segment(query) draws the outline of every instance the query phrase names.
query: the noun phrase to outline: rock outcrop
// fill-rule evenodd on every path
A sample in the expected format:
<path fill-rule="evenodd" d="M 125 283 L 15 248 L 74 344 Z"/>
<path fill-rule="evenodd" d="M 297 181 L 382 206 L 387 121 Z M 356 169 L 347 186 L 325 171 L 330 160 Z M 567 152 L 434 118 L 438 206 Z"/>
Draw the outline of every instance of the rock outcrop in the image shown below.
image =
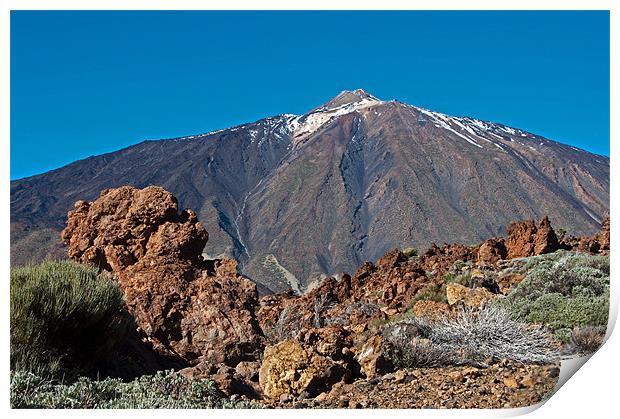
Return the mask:
<path fill-rule="evenodd" d="M 176 198 L 161 187 L 148 187 L 142 190 L 126 186 L 120 188 L 104 190 L 94 202 L 79 201 L 68 215 L 67 226 L 61 236 L 68 249 L 70 259 L 95 265 L 114 274 L 123 290 L 127 305 L 140 329 L 158 352 L 177 357 L 190 364 L 198 362 L 223 363 L 233 367 L 242 361 L 255 359 L 263 346 L 262 333 L 255 318 L 254 309 L 258 302 L 256 285 L 237 273 L 236 262 L 232 260 L 203 261 L 201 254 L 209 235 L 192 210 L 179 211 Z"/>
<path fill-rule="evenodd" d="M 390 251 L 374 263 L 364 262 L 354 274 L 327 278 L 300 296 L 292 292 L 258 297 L 256 284 L 238 273 L 237 262 L 229 259 L 204 260 L 201 254 L 209 235 L 192 210 L 179 211 L 177 199 L 163 188 L 151 186 L 141 190 L 126 186 L 104 190 L 94 202 L 79 201 L 70 213 L 62 237 L 71 259 L 92 264 L 113 273 L 124 293 L 127 306 L 138 326 L 137 336 L 158 354 L 175 361 L 174 368 L 188 378 L 210 377 L 225 394 L 238 394 L 281 406 L 306 400 L 325 400 L 329 403 L 354 381 L 375 384 L 389 382 L 387 389 L 418 379 L 396 370 L 390 356 L 395 345 L 394 336 L 417 339 L 422 347 L 429 342 L 416 326 L 403 324 L 386 326 L 386 320 L 411 313 L 432 323 L 453 316 L 460 307 L 479 309 L 510 289 L 523 278 L 523 274 L 496 275 L 502 266 L 523 261 L 509 259 L 549 253 L 569 244 L 559 242 L 546 216 L 538 225 L 531 220 L 508 225 L 508 239 L 492 238 L 475 247 L 457 244 L 433 246 L 421 256 L 396 250 Z M 598 252 L 609 249 L 609 224 L 607 220 L 602 232 L 593 237 L 575 239 L 570 248 L 584 248 Z M 447 367 L 448 376 L 460 382 L 469 370 Z M 522 377 L 510 368 L 504 369 L 512 387 Z M 441 369 L 435 375 L 445 377 Z M 530 386 L 524 378 L 522 386 Z"/>
<path fill-rule="evenodd" d="M 507 259 L 508 251 L 503 238 L 491 238 L 483 242 L 478 249 L 477 260 L 478 264 L 483 266 L 492 265 L 501 260 Z"/>
<path fill-rule="evenodd" d="M 295 338 L 289 339 L 272 346 L 268 346 L 265 350 L 259 373 L 259 381 L 264 393 L 267 398 L 279 400 L 285 397 L 314 397 L 321 393 L 329 390 L 331 386 L 341 381 L 348 381 L 351 377 L 352 352 L 350 350 L 351 342 L 348 333 L 341 328 L 335 327 L 309 330 Z"/>
<path fill-rule="evenodd" d="M 440 247 L 433 243 L 429 249 L 423 254 L 419 261 L 420 265 L 425 271 L 432 272 L 434 276 L 441 276 L 450 270 L 456 261 L 475 261 L 477 254 L 477 248 L 460 244 L 445 244 Z"/>
<path fill-rule="evenodd" d="M 598 233 L 590 237 L 587 236 L 579 238 L 576 246 L 577 250 L 585 252 L 609 254 L 610 246 L 610 218 L 606 217 L 602 223 L 601 231 Z"/>
<path fill-rule="evenodd" d="M 556 235 L 549 221 L 548 217 L 544 217 L 537 225 L 533 220 L 529 220 L 512 223 L 507 226 L 508 238 L 506 242 L 507 252 L 508 259 L 533 256 L 553 252 L 559 249 L 559 243 Z"/>
<path fill-rule="evenodd" d="M 409 260 L 401 251 L 395 250 L 388 253 L 374 264 L 370 262 L 363 263 L 353 276 L 344 273 L 339 281 L 331 277 L 324 280 L 317 286 L 300 297 L 289 293 L 261 297 L 258 315 L 261 325 L 267 334 L 270 329 L 278 329 L 278 335 L 287 332 L 285 336 L 279 336 L 279 340 L 293 336 L 295 331 L 283 326 L 292 325 L 298 331 L 304 328 L 317 327 L 332 324 L 346 326 L 357 332 L 364 331 L 370 320 L 382 318 L 407 311 L 419 291 L 428 285 L 430 280 L 417 261 Z"/>

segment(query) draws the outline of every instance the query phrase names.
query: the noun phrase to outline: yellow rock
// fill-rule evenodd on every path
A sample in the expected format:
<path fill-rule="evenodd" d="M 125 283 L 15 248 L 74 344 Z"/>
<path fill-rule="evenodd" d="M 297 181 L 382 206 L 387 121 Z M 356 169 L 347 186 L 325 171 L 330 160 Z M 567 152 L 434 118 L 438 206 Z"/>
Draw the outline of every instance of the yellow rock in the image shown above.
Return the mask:
<path fill-rule="evenodd" d="M 518 384 L 516 380 L 514 378 L 510 377 L 508 378 L 504 378 L 504 380 L 503 381 L 505 386 L 509 388 L 518 388 Z"/>
<path fill-rule="evenodd" d="M 476 308 L 480 308 L 496 298 L 496 295 L 486 289 L 481 287 L 473 289 L 469 288 L 457 283 L 449 283 L 446 288 L 447 299 L 449 305 L 453 305 L 457 303 L 461 302 L 466 306 Z"/>

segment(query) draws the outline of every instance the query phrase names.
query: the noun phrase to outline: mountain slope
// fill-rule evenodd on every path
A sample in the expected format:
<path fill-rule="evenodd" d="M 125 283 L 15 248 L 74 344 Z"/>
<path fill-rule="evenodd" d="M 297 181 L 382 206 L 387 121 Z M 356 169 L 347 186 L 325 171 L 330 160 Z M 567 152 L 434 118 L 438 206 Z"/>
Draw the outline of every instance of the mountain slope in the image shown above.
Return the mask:
<path fill-rule="evenodd" d="M 490 235 L 502 234 L 504 225 L 510 221 L 549 215 L 553 224 L 575 234 L 590 234 L 600 229 L 600 222 L 609 209 L 609 159 L 499 124 L 449 116 L 394 101 L 382 101 L 361 90 L 346 91 L 304 115 L 283 115 L 212 133 L 169 140 L 147 141 L 123 150 L 78 161 L 60 169 L 11 183 L 12 263 L 23 263 L 29 256 L 28 243 L 36 242 L 30 235 L 63 227 L 66 212 L 77 199 L 94 199 L 102 189 L 127 184 L 142 187 L 152 184 L 162 185 L 178 197 L 182 206 L 195 209 L 211 235 L 204 252 L 212 256 L 224 253 L 238 259 L 245 273 L 274 290 L 306 287 L 320 275 L 354 270 L 363 260 L 373 260 L 393 247 L 425 247 L 434 241 L 474 243 Z"/>

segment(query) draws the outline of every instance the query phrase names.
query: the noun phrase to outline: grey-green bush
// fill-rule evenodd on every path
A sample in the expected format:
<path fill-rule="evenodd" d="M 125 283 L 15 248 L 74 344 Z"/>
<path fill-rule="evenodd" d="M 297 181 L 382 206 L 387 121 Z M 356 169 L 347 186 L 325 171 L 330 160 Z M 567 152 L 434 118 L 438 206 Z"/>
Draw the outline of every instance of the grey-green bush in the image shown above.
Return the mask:
<path fill-rule="evenodd" d="M 68 261 L 48 261 L 41 264 L 15 268 L 11 270 L 10 299 L 10 343 L 11 349 L 10 362 L 12 370 L 34 372 L 45 377 L 64 377 L 68 379 L 84 374 L 106 358 L 114 347 L 127 333 L 131 324 L 131 319 L 124 310 L 123 296 L 116 282 L 108 274 L 99 274 L 97 268 Z"/>
<path fill-rule="evenodd" d="M 248 408 L 259 407 L 254 403 L 230 400 L 218 390 L 213 381 L 204 379 L 189 380 L 171 371 L 160 372 L 152 376 L 143 376 L 133 381 L 125 383 L 118 379 L 107 378 L 101 381 L 96 381 L 83 377 L 71 385 L 58 384 L 29 372 L 19 371 L 11 374 L 10 393 L 10 403 L 12 408 L 130 408 L 134 409 L 149 408 Z"/>
<path fill-rule="evenodd" d="M 530 260 L 524 265 L 529 270 L 524 280 L 512 290 L 506 298 L 497 300 L 496 305 L 505 308 L 516 318 L 535 323 L 542 323 L 558 331 L 560 336 L 565 334 L 563 330 L 585 325 L 606 326 L 608 320 L 609 304 L 609 257 L 561 251 L 554 254 Z"/>
<path fill-rule="evenodd" d="M 412 247 L 407 247 L 402 250 L 402 252 L 406 257 L 410 259 L 416 256 L 418 256 L 418 253 L 416 249 Z"/>

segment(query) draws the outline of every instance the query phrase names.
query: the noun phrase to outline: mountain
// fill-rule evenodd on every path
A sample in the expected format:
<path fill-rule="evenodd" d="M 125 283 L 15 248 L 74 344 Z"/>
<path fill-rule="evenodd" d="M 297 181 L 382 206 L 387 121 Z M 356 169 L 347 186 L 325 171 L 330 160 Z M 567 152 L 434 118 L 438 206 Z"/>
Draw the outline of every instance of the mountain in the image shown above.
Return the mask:
<path fill-rule="evenodd" d="M 346 91 L 304 115 L 281 115 L 219 131 L 173 139 L 145 141 L 122 150 L 77 161 L 59 169 L 11 182 L 11 261 L 13 265 L 60 252 L 57 234 L 64 226 L 66 214 L 76 200 L 94 200 L 101 190 L 126 184 L 136 186 L 161 185 L 178 197 L 181 206 L 194 209 L 211 234 L 204 252 L 210 256 L 225 255 L 238 259 L 244 273 L 272 290 L 305 289 L 322 275 L 354 271 L 364 260 L 374 260 L 395 247 L 425 248 L 432 242 L 476 243 L 489 236 L 506 233 L 503 226 L 510 221 L 548 216 L 554 225 L 576 235 L 592 234 L 600 229 L 602 220 L 609 210 L 609 159 L 508 126 L 465 117 L 454 117 L 396 101 L 382 101 L 362 90 Z"/>

